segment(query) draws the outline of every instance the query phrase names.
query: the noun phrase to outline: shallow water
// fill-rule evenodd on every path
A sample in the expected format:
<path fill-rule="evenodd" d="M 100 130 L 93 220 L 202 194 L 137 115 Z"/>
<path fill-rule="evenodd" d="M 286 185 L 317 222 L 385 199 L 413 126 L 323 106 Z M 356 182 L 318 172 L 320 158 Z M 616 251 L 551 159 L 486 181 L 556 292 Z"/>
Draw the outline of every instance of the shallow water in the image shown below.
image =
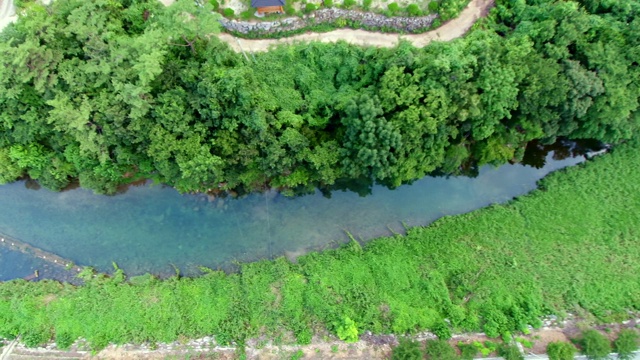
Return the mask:
<path fill-rule="evenodd" d="M 536 168 L 520 164 L 481 168 L 477 177 L 428 177 L 393 190 L 374 185 L 370 196 L 362 197 L 352 192 L 334 191 L 329 199 L 319 193 L 289 199 L 273 191 L 262 194 L 252 194 L 240 199 L 223 198 L 211 199 L 204 195 L 181 195 L 170 187 L 146 184 L 129 188 L 125 193 L 114 196 L 102 196 L 83 189 L 54 192 L 42 189 L 34 190 L 32 184 L 24 181 L 0 186 L 0 232 L 70 260 L 81 266 L 92 266 L 102 271 L 111 271 L 113 261 L 129 275 L 146 273 L 171 274 L 176 266 L 184 274 L 198 274 L 198 265 L 214 268 L 227 266 L 234 261 L 247 261 L 285 254 L 295 256 L 311 249 L 322 249 L 347 240 L 346 231 L 363 240 L 402 231 L 405 225 L 411 226 L 428 224 L 441 216 L 466 212 L 494 203 L 504 202 L 534 189 L 537 181 L 551 171 L 578 163 L 585 159 L 581 156 L 555 161 L 549 152 L 544 167 Z M 0 280 L 25 276 L 42 265 L 42 261 L 0 248 Z"/>

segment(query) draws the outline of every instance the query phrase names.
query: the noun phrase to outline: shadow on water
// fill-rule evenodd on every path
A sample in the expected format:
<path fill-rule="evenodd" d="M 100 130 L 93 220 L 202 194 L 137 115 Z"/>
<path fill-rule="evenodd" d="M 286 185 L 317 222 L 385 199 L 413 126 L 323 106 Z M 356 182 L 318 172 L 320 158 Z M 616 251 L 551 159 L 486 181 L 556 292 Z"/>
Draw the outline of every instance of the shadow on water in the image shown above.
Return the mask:
<path fill-rule="evenodd" d="M 307 190 L 305 196 L 287 197 L 273 190 L 248 194 L 235 198 L 208 194 L 182 195 L 170 187 L 140 182 L 121 188 L 116 196 L 96 195 L 85 189 L 69 188 L 62 192 L 51 192 L 26 181 L 0 186 L 0 203 L 11 206 L 0 206 L 0 232 L 25 241 L 45 253 L 52 253 L 81 266 L 92 266 L 101 271 L 111 271 L 113 261 L 130 276 L 149 272 L 163 276 L 174 276 L 177 267 L 183 275 L 200 275 L 200 265 L 215 269 L 234 270 L 234 264 L 285 255 L 292 260 L 309 251 L 327 249 L 348 241 L 347 231 L 360 241 L 404 232 L 405 226 L 426 225 L 443 216 L 467 212 L 494 203 L 504 202 L 534 189 L 537 181 L 549 172 L 584 161 L 584 153 L 601 149 L 595 144 L 562 141 L 553 145 L 529 144 L 522 164 L 511 164 L 498 167 L 485 166 L 479 169 L 476 177 L 454 176 L 427 177 L 392 190 L 364 179 L 349 182 L 341 181 L 328 188 Z M 21 278 L 46 265 L 26 254 L 12 253 L 5 248 L 0 255 L 0 279 Z M 41 270 L 41 277 L 60 278 L 60 274 Z"/>

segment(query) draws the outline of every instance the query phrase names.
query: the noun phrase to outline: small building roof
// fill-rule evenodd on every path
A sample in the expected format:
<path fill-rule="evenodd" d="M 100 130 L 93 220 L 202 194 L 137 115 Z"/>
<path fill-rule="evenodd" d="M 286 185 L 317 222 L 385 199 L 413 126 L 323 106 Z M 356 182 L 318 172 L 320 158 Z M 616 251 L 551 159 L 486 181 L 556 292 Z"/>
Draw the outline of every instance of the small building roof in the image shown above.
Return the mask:
<path fill-rule="evenodd" d="M 251 0 L 251 7 L 256 8 L 264 7 L 277 6 L 284 6 L 285 4 L 285 0 Z"/>

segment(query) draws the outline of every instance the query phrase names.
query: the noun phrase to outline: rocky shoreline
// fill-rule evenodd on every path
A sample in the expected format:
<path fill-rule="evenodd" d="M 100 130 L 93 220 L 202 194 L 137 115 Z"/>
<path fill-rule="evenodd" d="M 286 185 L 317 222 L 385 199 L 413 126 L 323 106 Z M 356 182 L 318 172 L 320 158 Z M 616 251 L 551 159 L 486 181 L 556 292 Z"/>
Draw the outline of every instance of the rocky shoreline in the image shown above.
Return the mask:
<path fill-rule="evenodd" d="M 341 9 L 330 8 L 328 9 L 322 9 L 301 18 L 297 17 L 291 17 L 276 21 L 255 22 L 231 20 L 223 18 L 220 21 L 223 27 L 230 32 L 242 34 L 248 34 L 252 33 L 265 34 L 294 31 L 304 29 L 314 25 L 325 24 L 337 24 L 344 23 L 343 27 L 349 24 L 357 23 L 361 27 L 365 28 L 384 29 L 388 29 L 403 33 L 404 32 L 410 33 L 429 28 L 439 16 L 435 14 L 419 17 L 389 17 L 375 13 Z"/>

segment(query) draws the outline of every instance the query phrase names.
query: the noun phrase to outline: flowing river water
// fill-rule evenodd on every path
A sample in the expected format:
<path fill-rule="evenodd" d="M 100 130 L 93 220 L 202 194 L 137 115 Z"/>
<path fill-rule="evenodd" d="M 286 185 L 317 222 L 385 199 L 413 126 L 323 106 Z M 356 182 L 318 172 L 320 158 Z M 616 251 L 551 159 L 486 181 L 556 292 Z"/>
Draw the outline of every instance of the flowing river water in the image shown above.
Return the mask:
<path fill-rule="evenodd" d="M 308 251 L 327 248 L 348 240 L 347 232 L 362 241 L 404 231 L 405 226 L 425 225 L 445 215 L 464 213 L 490 204 L 504 202 L 535 189 L 538 180 L 552 171 L 584 161 L 582 148 L 566 141 L 563 147 L 530 146 L 523 164 L 510 164 L 499 167 L 483 166 L 476 177 L 427 177 L 392 190 L 374 184 L 367 197 L 348 191 L 332 191 L 329 198 L 318 191 L 313 194 L 296 197 L 286 197 L 274 191 L 251 194 L 238 199 L 209 197 L 205 195 L 181 195 L 171 187 L 148 184 L 131 186 L 123 193 L 113 196 L 95 195 L 90 190 L 78 189 L 56 192 L 40 189 L 32 181 L 22 181 L 0 186 L 0 234 L 30 245 L 46 254 L 55 254 L 82 266 L 91 266 L 100 271 L 110 271 L 114 262 L 129 275 L 152 273 L 169 276 L 179 268 L 182 274 L 197 275 L 199 265 L 214 268 L 224 268 L 237 261 L 241 262 L 284 255 L 293 258 Z M 65 278 L 63 266 L 54 266 L 40 254 L 27 251 L 19 252 L 9 246 L 0 246 L 0 280 L 31 277 L 37 269 L 41 277 Z"/>

